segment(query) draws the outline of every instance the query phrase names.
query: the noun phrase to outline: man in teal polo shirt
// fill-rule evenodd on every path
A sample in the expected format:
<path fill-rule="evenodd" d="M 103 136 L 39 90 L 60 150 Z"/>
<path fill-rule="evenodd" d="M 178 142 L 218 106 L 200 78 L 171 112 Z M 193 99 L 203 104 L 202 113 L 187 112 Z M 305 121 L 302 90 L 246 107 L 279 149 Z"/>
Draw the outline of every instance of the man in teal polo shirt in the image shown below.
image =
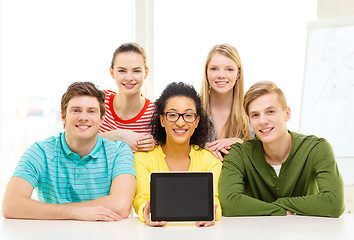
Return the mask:
<path fill-rule="evenodd" d="M 7 187 L 3 202 L 3 214 L 5 218 L 48 219 L 64 219 L 112 221 L 117 221 L 129 216 L 136 187 L 133 153 L 129 146 L 121 141 L 114 142 L 98 136 L 98 129 L 104 118 L 105 110 L 105 92 L 98 90 L 91 82 L 76 82 L 69 86 L 62 98 L 61 107 L 61 115 L 65 131 L 57 137 L 51 137 L 35 143 L 25 151 Z M 37 190 L 39 202 L 30 198 L 35 187 Z"/>
<path fill-rule="evenodd" d="M 290 109 L 287 105 L 283 92 L 273 83 L 265 81 L 254 84 L 244 96 L 244 108 L 257 137 L 242 144 L 236 143 L 225 157 L 219 181 L 219 194 L 222 211 L 224 216 L 271 215 L 283 215 L 292 214 L 334 217 L 338 217 L 344 212 L 343 182 L 336 163 L 333 151 L 330 145 L 325 139 L 312 136 L 306 136 L 287 130 L 286 123 L 290 118 Z"/>

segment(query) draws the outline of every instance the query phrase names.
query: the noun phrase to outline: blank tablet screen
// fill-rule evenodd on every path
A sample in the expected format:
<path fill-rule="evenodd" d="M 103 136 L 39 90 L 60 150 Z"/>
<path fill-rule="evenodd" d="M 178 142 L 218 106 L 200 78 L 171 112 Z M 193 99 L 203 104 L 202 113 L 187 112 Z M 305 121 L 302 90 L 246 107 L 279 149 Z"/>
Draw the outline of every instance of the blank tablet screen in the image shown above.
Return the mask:
<path fill-rule="evenodd" d="M 214 209 L 213 186 L 213 174 L 210 172 L 171 172 L 165 173 L 158 172 L 150 174 L 151 220 L 154 221 L 214 221 Z"/>

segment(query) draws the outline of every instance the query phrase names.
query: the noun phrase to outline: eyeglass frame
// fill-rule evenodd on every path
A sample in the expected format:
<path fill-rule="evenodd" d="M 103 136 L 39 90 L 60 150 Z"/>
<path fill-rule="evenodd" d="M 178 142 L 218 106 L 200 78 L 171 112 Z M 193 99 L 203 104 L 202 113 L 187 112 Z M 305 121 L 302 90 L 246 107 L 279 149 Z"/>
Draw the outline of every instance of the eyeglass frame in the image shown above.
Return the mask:
<path fill-rule="evenodd" d="M 167 121 L 172 122 L 177 122 L 180 118 L 182 115 L 182 119 L 187 123 L 192 123 L 196 121 L 198 115 L 197 113 L 185 113 L 169 112 L 164 112 L 164 114 L 166 118 Z M 178 115 L 178 118 L 177 119 L 173 121 L 169 120 L 167 116 L 169 113 L 173 113 Z M 186 121 L 184 117 L 186 114 L 190 115 L 194 115 L 195 117 L 196 118 L 192 121 Z"/>

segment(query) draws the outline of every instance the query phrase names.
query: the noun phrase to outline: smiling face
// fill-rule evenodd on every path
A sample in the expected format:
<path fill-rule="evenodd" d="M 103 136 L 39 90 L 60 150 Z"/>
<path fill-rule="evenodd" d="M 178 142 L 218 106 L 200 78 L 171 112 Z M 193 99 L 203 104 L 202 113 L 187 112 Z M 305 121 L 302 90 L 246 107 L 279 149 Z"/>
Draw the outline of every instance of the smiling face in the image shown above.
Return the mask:
<path fill-rule="evenodd" d="M 181 115 L 177 121 L 171 122 L 173 121 L 168 121 L 166 115 L 163 116 L 160 116 L 161 125 L 165 128 L 166 134 L 166 144 L 185 144 L 189 145 L 190 139 L 198 125 L 199 121 L 199 115 L 194 122 L 186 122 Z M 188 97 L 182 96 L 176 96 L 168 99 L 165 107 L 164 112 L 183 114 L 197 114 L 195 103 L 193 99 Z"/>
<path fill-rule="evenodd" d="M 140 94 L 140 90 L 142 86 L 144 80 L 147 76 L 148 70 L 145 66 L 143 56 L 137 53 L 133 52 L 122 52 L 117 55 L 114 60 L 113 69 L 111 66 L 110 71 L 111 75 L 115 80 L 118 87 L 120 93 L 129 95 L 134 94 Z"/>
<path fill-rule="evenodd" d="M 77 141 L 77 142 L 82 141 L 87 142 L 92 141 L 96 141 L 97 137 L 98 130 L 104 118 L 104 116 L 101 117 L 99 103 L 96 97 L 90 96 L 76 96 L 71 98 L 68 104 L 67 108 L 66 113 L 62 113 L 62 120 L 64 124 L 65 131 L 65 135 L 68 142 Z"/>
<path fill-rule="evenodd" d="M 255 99 L 249 104 L 248 109 L 249 114 L 250 122 L 256 134 L 263 144 L 280 143 L 286 137 L 288 133 L 286 123 L 290 118 L 291 115 L 289 107 L 283 107 L 280 101 L 277 93 L 273 92 L 261 96 Z"/>
<path fill-rule="evenodd" d="M 236 81 L 239 77 L 239 69 L 236 64 L 233 60 L 219 53 L 214 53 L 207 67 L 207 78 L 209 83 L 211 87 L 211 92 L 220 93 L 232 92 L 235 85 Z"/>

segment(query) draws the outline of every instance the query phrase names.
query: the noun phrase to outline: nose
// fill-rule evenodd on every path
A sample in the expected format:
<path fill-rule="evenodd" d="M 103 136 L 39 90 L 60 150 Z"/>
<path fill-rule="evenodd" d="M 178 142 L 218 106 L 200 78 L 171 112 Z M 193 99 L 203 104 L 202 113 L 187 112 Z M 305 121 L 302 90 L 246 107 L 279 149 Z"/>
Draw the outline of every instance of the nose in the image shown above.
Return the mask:
<path fill-rule="evenodd" d="M 176 125 L 180 127 L 185 125 L 185 122 L 182 116 L 180 115 L 177 121 L 176 120 Z"/>
<path fill-rule="evenodd" d="M 225 76 L 224 71 L 220 70 L 219 72 L 218 70 L 218 78 L 224 78 Z"/>
<path fill-rule="evenodd" d="M 268 119 L 267 116 L 263 115 L 265 114 L 260 114 L 259 119 L 259 123 L 264 124 L 268 123 Z"/>
<path fill-rule="evenodd" d="M 128 71 L 126 75 L 126 79 L 131 80 L 132 78 L 132 72 L 130 71 Z"/>
<path fill-rule="evenodd" d="M 87 116 L 87 112 L 85 111 L 84 111 L 80 114 L 79 119 L 79 121 L 87 121 L 88 120 Z"/>

